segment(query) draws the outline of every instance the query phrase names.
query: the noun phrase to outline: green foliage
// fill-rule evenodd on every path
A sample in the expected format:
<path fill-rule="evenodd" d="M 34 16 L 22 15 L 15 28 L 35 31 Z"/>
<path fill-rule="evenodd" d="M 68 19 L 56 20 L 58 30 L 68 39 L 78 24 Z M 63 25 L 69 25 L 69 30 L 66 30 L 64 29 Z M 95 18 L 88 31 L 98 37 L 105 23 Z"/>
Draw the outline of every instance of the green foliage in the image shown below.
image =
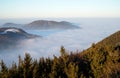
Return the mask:
<path fill-rule="evenodd" d="M 65 72 L 68 78 L 78 78 L 78 70 L 79 70 L 77 65 L 75 65 L 75 63 L 70 62 L 66 68 L 65 66 Z"/>

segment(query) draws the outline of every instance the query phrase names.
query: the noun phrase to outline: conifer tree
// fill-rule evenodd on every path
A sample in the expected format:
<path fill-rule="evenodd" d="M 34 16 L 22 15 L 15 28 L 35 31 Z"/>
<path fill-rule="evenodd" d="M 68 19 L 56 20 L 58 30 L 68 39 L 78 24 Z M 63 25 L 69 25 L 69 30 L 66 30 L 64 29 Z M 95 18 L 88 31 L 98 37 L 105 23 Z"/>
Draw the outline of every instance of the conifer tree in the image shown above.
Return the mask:
<path fill-rule="evenodd" d="M 23 63 L 24 67 L 24 78 L 32 78 L 32 59 L 30 55 L 31 54 L 27 54 L 26 52 L 24 60 L 24 65 Z"/>
<path fill-rule="evenodd" d="M 0 63 L 1 68 L 0 66 L 1 70 L 0 68 L 0 77 L 3 78 L 7 78 L 8 76 L 8 69 L 4 62 L 3 63 L 3 59 Z"/>

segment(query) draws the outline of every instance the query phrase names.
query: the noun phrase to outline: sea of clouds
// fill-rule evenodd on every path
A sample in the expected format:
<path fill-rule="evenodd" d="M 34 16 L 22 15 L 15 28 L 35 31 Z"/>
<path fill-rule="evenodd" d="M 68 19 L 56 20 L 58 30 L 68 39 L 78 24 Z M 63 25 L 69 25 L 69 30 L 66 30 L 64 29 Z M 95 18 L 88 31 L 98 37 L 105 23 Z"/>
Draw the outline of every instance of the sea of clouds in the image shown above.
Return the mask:
<path fill-rule="evenodd" d="M 40 35 L 42 36 L 42 38 L 32 39 L 22 41 L 19 45 L 17 49 L 15 48 L 7 50 L 7 49 L 3 51 L 0 52 L 0 60 L 2 59 L 8 64 L 9 64 L 14 61 L 17 62 L 18 58 L 18 55 L 21 55 L 23 58 L 25 53 L 30 53 L 33 58 L 39 59 L 41 57 L 53 57 L 53 55 L 59 56 L 60 55 L 59 51 L 61 46 L 64 46 L 68 52 L 82 51 L 82 50 L 87 48 L 91 46 L 92 43 L 96 43 L 113 33 L 119 30 L 120 30 L 120 18 L 82 18 L 80 19 L 76 18 L 72 19 L 68 18 L 70 19 L 47 19 L 50 20 L 55 20 L 59 21 L 63 20 L 64 21 L 68 21 L 73 23 L 81 27 L 80 28 L 80 29 L 61 30 L 40 30 L 42 31 L 34 30 L 27 30 L 28 34 L 29 33 Z"/>

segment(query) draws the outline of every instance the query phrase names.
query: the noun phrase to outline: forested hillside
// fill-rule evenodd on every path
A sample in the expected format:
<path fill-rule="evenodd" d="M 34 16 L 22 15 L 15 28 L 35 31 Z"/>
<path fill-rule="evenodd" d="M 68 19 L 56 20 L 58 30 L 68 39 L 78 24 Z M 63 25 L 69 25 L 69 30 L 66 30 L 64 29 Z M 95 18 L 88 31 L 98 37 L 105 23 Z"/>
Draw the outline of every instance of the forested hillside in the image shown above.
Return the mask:
<path fill-rule="evenodd" d="M 60 53 L 62 54 L 58 57 L 54 56 L 54 58 L 53 59 L 47 58 L 40 58 L 40 60 L 38 60 L 32 59 L 30 55 L 29 54 L 25 54 L 25 58 L 23 59 L 19 56 L 18 60 L 19 62 L 18 64 L 14 63 L 13 62 L 12 67 L 7 67 L 3 61 L 1 61 L 0 66 L 1 64 L 0 73 L 0 78 L 120 78 L 120 31 L 119 31 L 115 33 L 101 41 L 96 44 L 93 43 L 91 47 L 81 52 L 76 52 L 68 54 L 64 47 L 61 47 Z"/>

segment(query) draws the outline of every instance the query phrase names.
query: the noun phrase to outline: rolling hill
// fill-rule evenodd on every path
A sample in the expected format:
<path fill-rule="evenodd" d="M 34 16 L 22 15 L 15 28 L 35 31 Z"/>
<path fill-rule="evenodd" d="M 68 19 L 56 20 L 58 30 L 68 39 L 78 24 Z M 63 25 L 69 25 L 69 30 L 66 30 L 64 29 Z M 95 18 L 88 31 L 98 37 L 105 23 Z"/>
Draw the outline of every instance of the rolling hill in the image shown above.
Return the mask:
<path fill-rule="evenodd" d="M 30 39 L 38 37 L 37 35 L 30 34 L 19 28 L 11 27 L 3 27 L 5 28 L 0 28 L 0 49 L 6 49 L 13 46 L 14 47 L 21 41 L 26 39 Z"/>
<path fill-rule="evenodd" d="M 33 22 L 28 24 L 25 26 L 26 28 L 35 29 L 69 29 L 80 28 L 76 26 L 71 23 L 64 21 L 59 22 L 53 21 L 39 20 L 35 21 L 33 21 Z"/>

